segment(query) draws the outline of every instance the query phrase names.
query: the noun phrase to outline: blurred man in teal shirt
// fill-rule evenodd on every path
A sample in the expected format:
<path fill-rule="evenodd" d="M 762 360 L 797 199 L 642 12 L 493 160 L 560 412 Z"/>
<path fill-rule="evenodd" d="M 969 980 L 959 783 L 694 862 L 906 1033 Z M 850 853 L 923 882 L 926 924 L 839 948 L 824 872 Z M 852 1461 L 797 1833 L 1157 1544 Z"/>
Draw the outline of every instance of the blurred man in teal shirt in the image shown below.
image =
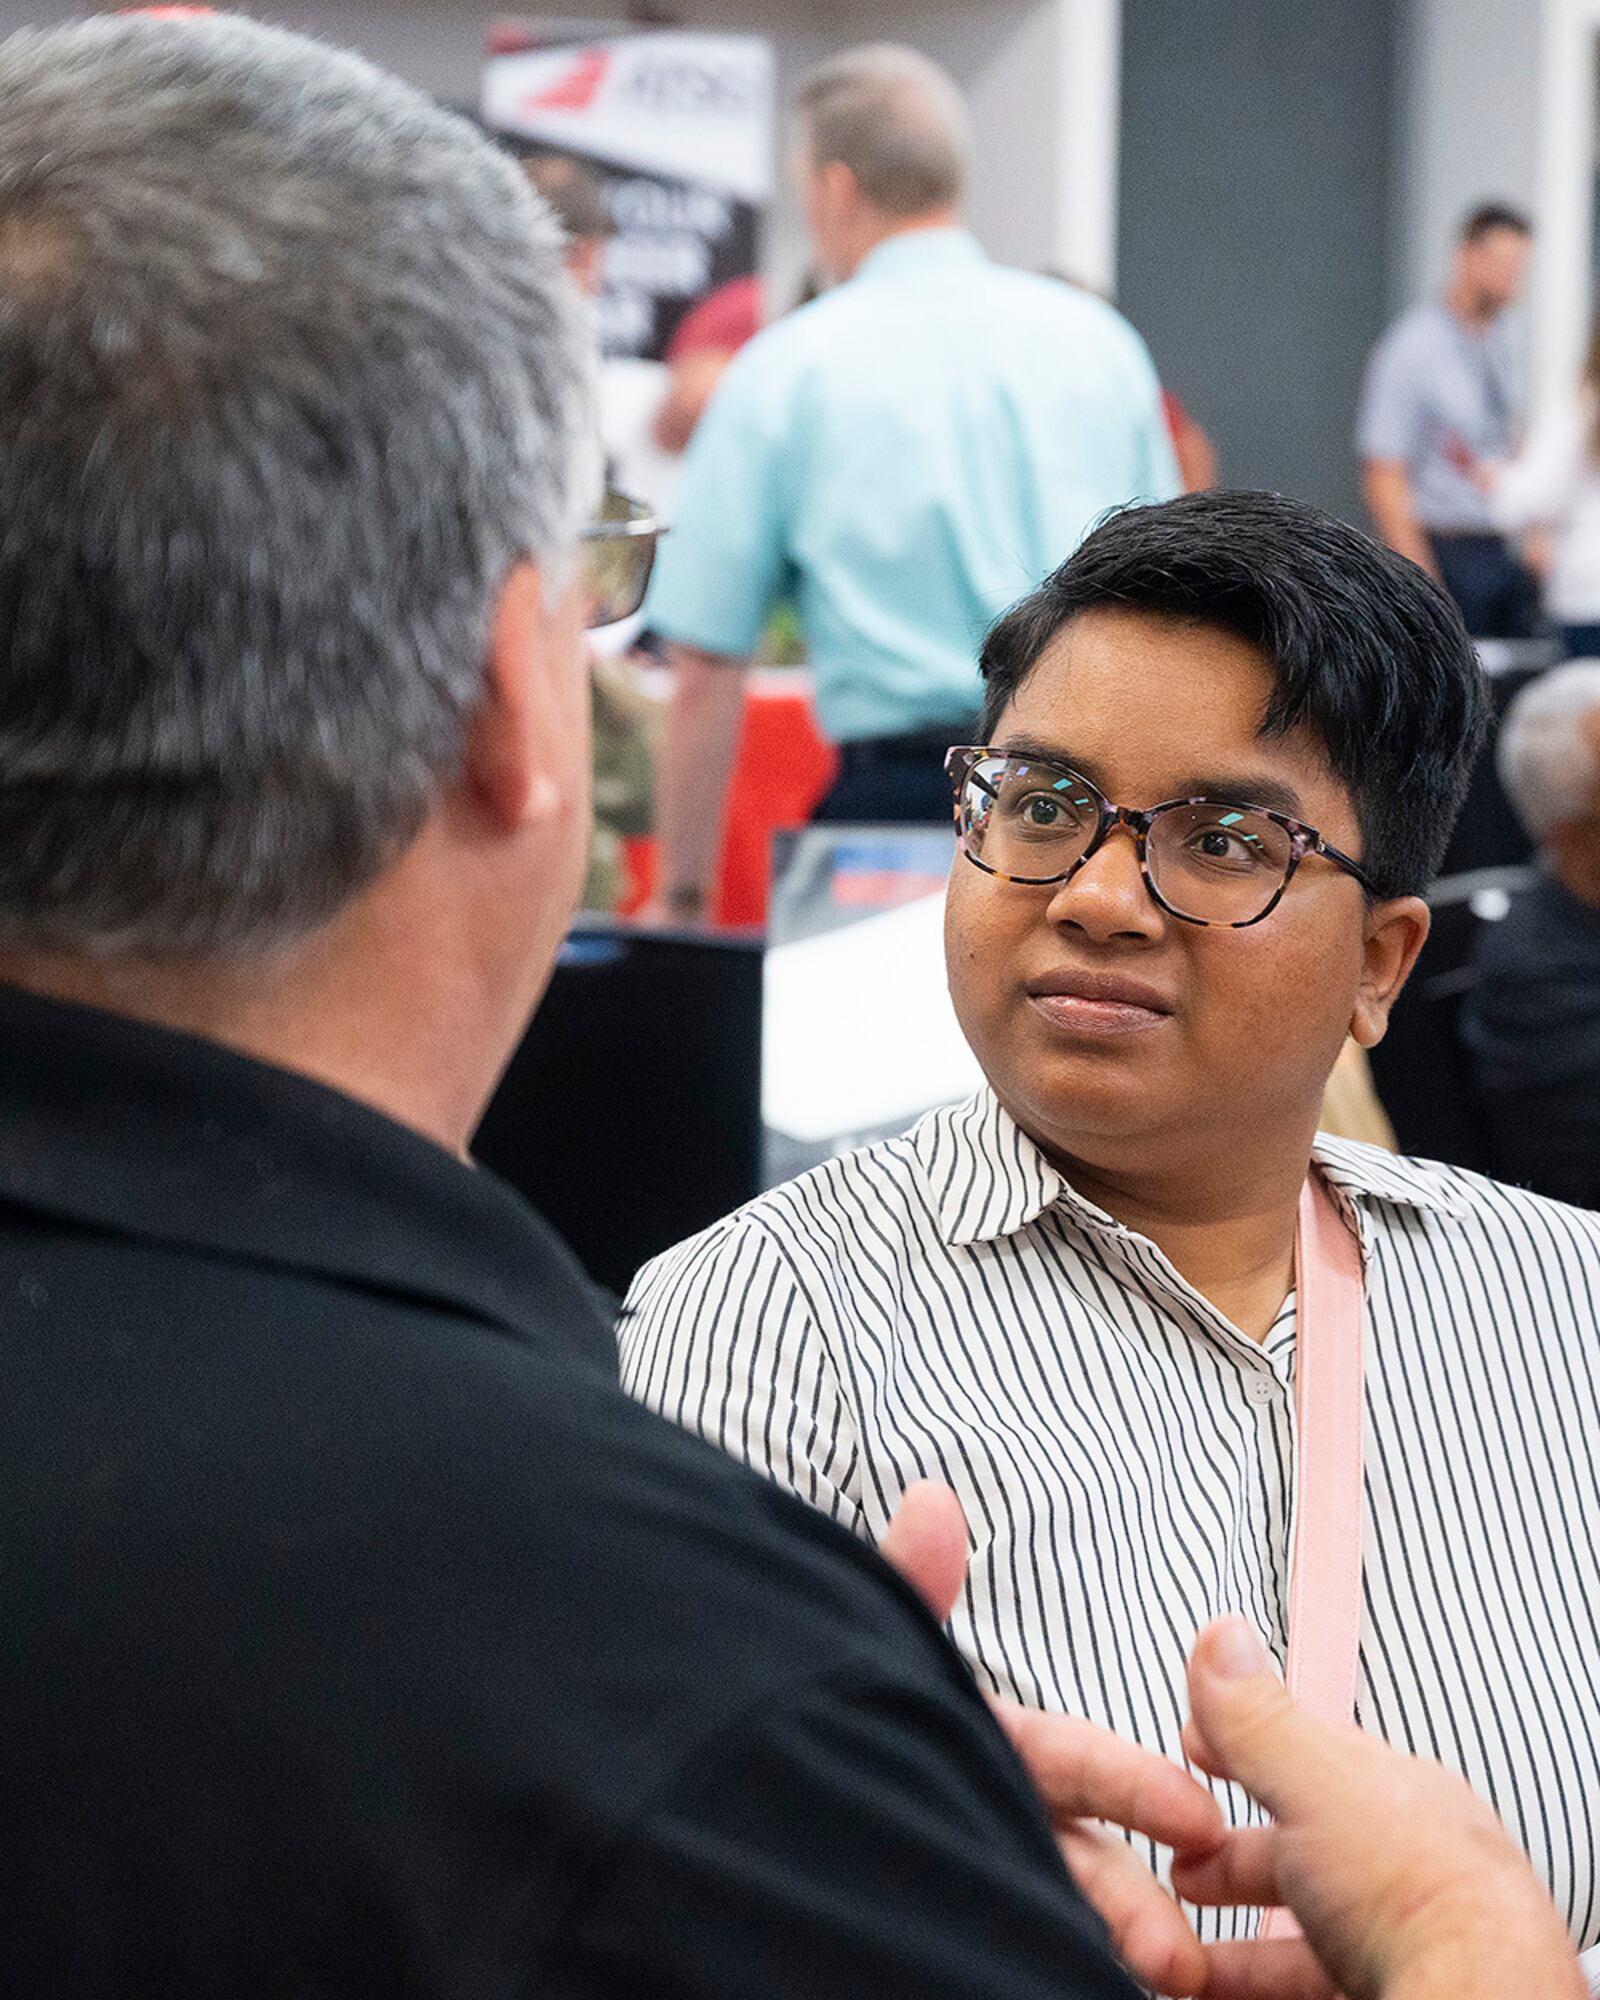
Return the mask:
<path fill-rule="evenodd" d="M 841 777 L 818 814 L 836 820 L 945 819 L 944 750 L 967 734 L 978 706 L 977 645 L 993 619 L 1065 557 L 1107 508 L 1179 490 L 1155 372 L 1141 340 L 1110 306 L 1079 290 L 991 263 L 960 221 L 970 142 L 965 109 L 949 77 L 909 49 L 861 49 L 822 66 L 803 85 L 796 157 L 817 264 L 834 288 L 756 338 L 729 370 L 690 447 L 673 534 L 663 547 L 648 616 L 673 644 L 676 682 L 660 771 L 661 913 L 685 920 L 703 912 L 720 838 L 722 811 L 742 711 L 744 667 L 780 592 L 798 601 L 822 729 L 841 748 Z"/>

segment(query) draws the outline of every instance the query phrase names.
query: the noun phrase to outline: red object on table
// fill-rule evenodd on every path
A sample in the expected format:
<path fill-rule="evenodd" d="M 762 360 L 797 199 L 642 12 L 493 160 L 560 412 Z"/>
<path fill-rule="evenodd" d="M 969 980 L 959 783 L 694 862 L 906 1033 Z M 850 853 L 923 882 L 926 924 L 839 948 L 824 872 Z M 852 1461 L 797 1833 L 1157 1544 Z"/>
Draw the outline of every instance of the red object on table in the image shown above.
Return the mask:
<path fill-rule="evenodd" d="M 714 911 L 716 923 L 727 926 L 760 926 L 765 922 L 771 874 L 771 844 L 774 833 L 804 825 L 837 774 L 837 754 L 818 732 L 811 707 L 808 675 L 796 669 L 757 670 L 751 675 L 744 722 L 731 781 Z M 623 913 L 640 908 L 654 889 L 656 855 L 654 839 L 646 837 L 626 843 L 632 884 Z"/>

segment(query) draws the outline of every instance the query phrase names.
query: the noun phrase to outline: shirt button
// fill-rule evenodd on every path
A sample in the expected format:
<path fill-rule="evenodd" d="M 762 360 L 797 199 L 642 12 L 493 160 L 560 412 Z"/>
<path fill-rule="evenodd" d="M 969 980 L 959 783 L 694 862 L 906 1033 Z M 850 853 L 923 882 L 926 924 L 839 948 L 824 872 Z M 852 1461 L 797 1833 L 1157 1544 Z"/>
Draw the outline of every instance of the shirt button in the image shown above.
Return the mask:
<path fill-rule="evenodd" d="M 1245 1391 L 1247 1401 L 1257 1406 L 1265 1406 L 1275 1401 L 1277 1397 L 1277 1385 L 1271 1377 L 1259 1374 L 1253 1374 L 1246 1378 Z"/>

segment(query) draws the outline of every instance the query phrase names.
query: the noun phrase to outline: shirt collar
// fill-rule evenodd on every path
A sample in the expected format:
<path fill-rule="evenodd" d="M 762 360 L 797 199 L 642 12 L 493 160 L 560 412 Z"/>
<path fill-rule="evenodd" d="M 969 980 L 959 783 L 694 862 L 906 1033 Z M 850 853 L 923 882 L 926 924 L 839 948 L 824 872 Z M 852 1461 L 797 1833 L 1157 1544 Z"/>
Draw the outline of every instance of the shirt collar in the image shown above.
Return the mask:
<path fill-rule="evenodd" d="M 615 1374 L 615 1346 L 596 1292 L 554 1233 L 504 1184 L 374 1110 L 305 1077 L 254 1061 L 211 1042 L 0 986 L 0 1206 L 222 1259 L 304 1273 L 464 1315 Z"/>
<path fill-rule="evenodd" d="M 987 1086 L 967 1102 L 931 1112 L 913 1129 L 911 1144 L 932 1195 L 941 1235 L 950 1248 L 995 1241 L 1019 1232 L 1057 1202 L 1088 1230 L 1124 1236 L 1134 1233 L 1078 1193 L 1004 1108 Z M 1466 1207 L 1450 1189 L 1447 1169 L 1389 1155 L 1378 1148 L 1319 1135 L 1312 1156 L 1331 1186 L 1353 1208 L 1366 1201 L 1380 1201 L 1460 1217 Z"/>
<path fill-rule="evenodd" d="M 960 227 L 913 229 L 891 236 L 873 249 L 858 267 L 850 282 L 988 261 L 985 253 L 973 233 Z"/>

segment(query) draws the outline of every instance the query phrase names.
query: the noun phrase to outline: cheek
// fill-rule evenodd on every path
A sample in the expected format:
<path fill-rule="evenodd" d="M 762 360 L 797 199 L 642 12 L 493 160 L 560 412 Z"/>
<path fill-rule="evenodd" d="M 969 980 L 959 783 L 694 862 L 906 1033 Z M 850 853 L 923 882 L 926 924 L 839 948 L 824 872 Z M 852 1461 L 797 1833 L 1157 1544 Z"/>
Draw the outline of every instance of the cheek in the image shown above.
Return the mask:
<path fill-rule="evenodd" d="M 959 857 L 947 893 L 945 932 L 947 970 L 952 997 L 963 1023 L 1000 1005 L 1021 944 L 1035 919 L 1014 895 L 1007 897 L 1005 885 L 990 882 Z"/>
<path fill-rule="evenodd" d="M 1258 926 L 1234 932 L 1197 932 L 1190 947 L 1193 954 L 1192 1019 L 1210 1054 L 1228 1056 L 1219 1066 L 1266 1074 L 1269 1051 L 1273 1067 L 1315 1069 L 1332 1059 L 1346 1032 L 1354 1006 L 1360 975 L 1359 939 L 1302 918 L 1287 916 L 1281 909 Z"/>

